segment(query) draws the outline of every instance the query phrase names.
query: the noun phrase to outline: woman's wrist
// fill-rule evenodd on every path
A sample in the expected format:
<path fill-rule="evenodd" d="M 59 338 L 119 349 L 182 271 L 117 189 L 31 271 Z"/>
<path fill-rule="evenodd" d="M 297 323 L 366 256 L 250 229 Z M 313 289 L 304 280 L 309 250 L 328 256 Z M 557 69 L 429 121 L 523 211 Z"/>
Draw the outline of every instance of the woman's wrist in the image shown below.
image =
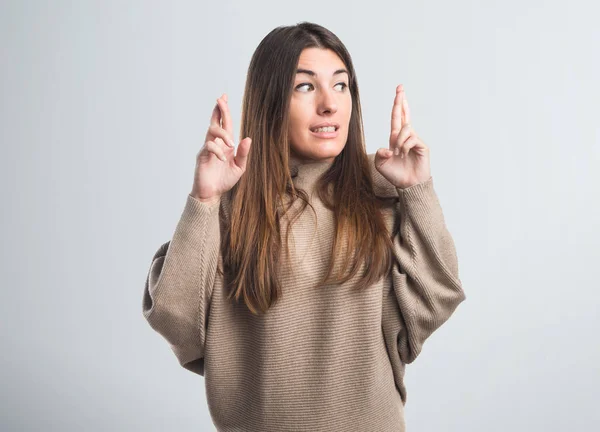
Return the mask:
<path fill-rule="evenodd" d="M 195 199 L 201 202 L 208 204 L 212 204 L 216 202 L 220 199 L 220 196 L 219 195 L 211 197 L 207 197 L 203 198 L 197 196 L 191 193 L 190 192 L 190 196 Z"/>

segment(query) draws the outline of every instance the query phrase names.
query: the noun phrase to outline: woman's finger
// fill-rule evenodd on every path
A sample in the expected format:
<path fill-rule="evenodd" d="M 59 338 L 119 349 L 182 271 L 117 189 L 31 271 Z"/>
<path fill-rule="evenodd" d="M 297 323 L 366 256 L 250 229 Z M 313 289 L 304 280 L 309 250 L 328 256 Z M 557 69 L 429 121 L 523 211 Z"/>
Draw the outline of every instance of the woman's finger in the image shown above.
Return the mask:
<path fill-rule="evenodd" d="M 392 149 L 396 142 L 399 134 L 403 125 L 402 117 L 403 115 L 403 89 L 402 85 L 398 85 L 396 89 L 396 93 L 392 110 L 391 121 L 390 145 L 390 149 Z"/>
<path fill-rule="evenodd" d="M 227 159 L 227 154 L 228 152 L 226 151 L 229 146 L 225 142 L 221 137 L 216 137 L 213 141 L 219 145 L 219 147 L 223 153 L 223 154 Z"/>
<path fill-rule="evenodd" d="M 379 148 L 376 152 L 376 156 L 377 156 L 380 158 L 387 159 L 391 157 L 394 153 L 392 150 L 384 148 Z"/>
<path fill-rule="evenodd" d="M 226 157 L 220 145 L 215 142 L 215 141 L 210 140 L 206 142 L 205 146 L 207 151 L 216 155 L 220 160 L 225 161 L 226 161 Z"/>
<path fill-rule="evenodd" d="M 414 136 L 412 136 L 403 144 L 402 149 L 401 157 L 405 158 L 408 154 L 410 150 L 418 144 L 418 138 Z"/>
<path fill-rule="evenodd" d="M 221 116 L 221 111 L 219 107 L 219 106 L 218 102 L 213 109 L 210 121 L 210 125 L 215 125 L 220 126 Z"/>
<path fill-rule="evenodd" d="M 222 122 L 222 126 L 228 133 L 233 138 L 233 126 L 231 117 L 228 104 L 226 100 L 227 98 L 226 94 L 222 94 L 224 95 L 220 98 L 216 100 L 221 110 Z"/>
<path fill-rule="evenodd" d="M 403 99 L 403 108 L 405 120 L 405 124 L 409 124 L 411 123 L 410 112 L 407 99 L 406 100 L 406 95 Z"/>
<path fill-rule="evenodd" d="M 246 170 L 247 161 L 249 152 L 251 147 L 252 141 L 250 137 L 245 137 L 240 143 L 237 150 L 237 153 L 234 158 L 235 163 L 244 171 Z"/>
<path fill-rule="evenodd" d="M 214 137 L 219 137 L 223 139 L 223 141 L 225 141 L 229 147 L 234 148 L 234 144 L 233 140 L 229 135 L 229 134 L 226 130 L 219 126 L 210 124 L 208 131 Z"/>
<path fill-rule="evenodd" d="M 403 145 L 414 133 L 414 131 L 411 126 L 410 124 L 405 124 L 402 128 L 395 143 L 394 150 L 395 155 L 399 155 Z"/>

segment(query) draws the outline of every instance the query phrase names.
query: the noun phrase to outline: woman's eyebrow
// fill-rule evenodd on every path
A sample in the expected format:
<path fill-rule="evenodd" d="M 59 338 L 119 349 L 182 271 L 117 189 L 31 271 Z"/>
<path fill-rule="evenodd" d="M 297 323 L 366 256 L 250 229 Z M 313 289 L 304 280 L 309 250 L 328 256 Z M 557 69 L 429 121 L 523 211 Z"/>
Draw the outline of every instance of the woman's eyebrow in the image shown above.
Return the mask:
<path fill-rule="evenodd" d="M 312 70 L 299 68 L 298 70 L 297 68 L 296 74 L 304 73 L 314 77 L 318 75 L 313 71 Z M 332 75 L 334 76 L 338 74 L 345 73 L 349 76 L 349 74 L 347 70 L 342 68 L 335 71 L 334 71 Z"/>

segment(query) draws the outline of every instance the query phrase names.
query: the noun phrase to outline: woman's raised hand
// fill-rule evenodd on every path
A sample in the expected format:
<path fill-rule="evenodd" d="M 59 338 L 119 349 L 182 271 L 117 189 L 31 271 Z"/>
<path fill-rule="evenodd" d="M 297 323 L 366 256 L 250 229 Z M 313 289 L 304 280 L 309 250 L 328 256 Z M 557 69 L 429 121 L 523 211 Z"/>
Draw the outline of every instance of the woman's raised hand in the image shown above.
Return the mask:
<path fill-rule="evenodd" d="M 382 148 L 378 149 L 375 155 L 375 167 L 390 183 L 399 188 L 404 189 L 419 183 L 427 181 L 430 177 L 430 168 L 429 149 L 418 136 L 410 124 L 410 113 L 403 85 L 397 86 L 391 118 L 391 131 L 388 149 Z"/>
<path fill-rule="evenodd" d="M 213 202 L 219 199 L 221 195 L 231 189 L 239 180 L 246 169 L 247 158 L 250 150 L 251 138 L 247 137 L 240 142 L 234 155 L 233 126 L 227 100 L 227 95 L 223 94 L 217 101 L 212 113 L 210 123 L 203 146 L 197 155 L 193 187 L 190 196 L 204 202 Z"/>

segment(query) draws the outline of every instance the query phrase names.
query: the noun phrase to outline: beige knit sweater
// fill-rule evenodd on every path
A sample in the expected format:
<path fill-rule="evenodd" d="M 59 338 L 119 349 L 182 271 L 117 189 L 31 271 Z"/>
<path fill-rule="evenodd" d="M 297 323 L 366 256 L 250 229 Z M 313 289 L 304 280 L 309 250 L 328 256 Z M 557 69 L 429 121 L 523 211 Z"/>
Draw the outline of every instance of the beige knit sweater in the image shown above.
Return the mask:
<path fill-rule="evenodd" d="M 309 207 L 292 225 L 290 249 L 294 272 L 282 274 L 282 298 L 263 316 L 254 316 L 243 306 L 226 302 L 223 281 L 216 271 L 221 255 L 219 249 L 220 240 L 219 211 L 228 212 L 226 198 L 208 206 L 189 195 L 171 240 L 163 244 L 153 256 L 143 295 L 143 314 L 152 328 L 167 340 L 181 366 L 204 377 L 209 411 L 217 430 L 237 432 L 336 431 L 378 432 L 405 431 L 404 409 L 406 394 L 403 378 L 406 364 L 414 361 L 421 351 L 425 340 L 448 319 L 465 297 L 459 277 L 454 243 L 447 226 L 431 179 L 405 189 L 395 188 L 374 168 L 372 153 L 370 158 L 377 195 L 398 197 L 397 205 L 383 212 L 391 233 L 395 218 L 400 218 L 401 230 L 394 242 L 394 264 L 390 275 L 362 292 L 351 289 L 353 279 L 340 286 L 316 286 L 327 268 L 334 226 L 332 215 L 314 195 L 310 200 L 317 213 L 318 225 Z M 310 194 L 317 179 L 329 166 L 328 161 L 298 165 L 294 183 Z"/>

